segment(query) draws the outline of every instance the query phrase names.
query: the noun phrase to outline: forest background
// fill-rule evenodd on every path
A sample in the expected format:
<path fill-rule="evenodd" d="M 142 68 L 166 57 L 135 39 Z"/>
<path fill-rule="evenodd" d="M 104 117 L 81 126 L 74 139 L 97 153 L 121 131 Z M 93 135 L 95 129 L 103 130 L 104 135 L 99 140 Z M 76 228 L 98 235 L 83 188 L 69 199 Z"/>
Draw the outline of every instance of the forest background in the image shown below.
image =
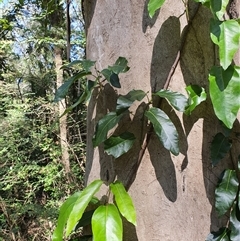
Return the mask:
<path fill-rule="evenodd" d="M 10 1 L 0 1 L 0 136 L 0 240 L 42 240 L 51 240 L 52 232 L 56 223 L 59 207 L 72 190 L 81 189 L 83 182 L 83 177 L 85 165 L 86 115 L 85 105 L 79 105 L 62 118 L 59 118 L 65 110 L 73 105 L 78 99 L 85 84 L 78 81 L 70 88 L 69 97 L 57 103 L 54 100 L 55 91 L 67 79 L 81 70 L 82 66 L 76 65 L 72 68 L 64 69 L 60 67 L 72 61 L 83 59 L 85 55 L 85 40 L 84 25 L 81 8 L 81 1 L 56 1 L 40 0 L 33 1 L 14 0 Z"/>

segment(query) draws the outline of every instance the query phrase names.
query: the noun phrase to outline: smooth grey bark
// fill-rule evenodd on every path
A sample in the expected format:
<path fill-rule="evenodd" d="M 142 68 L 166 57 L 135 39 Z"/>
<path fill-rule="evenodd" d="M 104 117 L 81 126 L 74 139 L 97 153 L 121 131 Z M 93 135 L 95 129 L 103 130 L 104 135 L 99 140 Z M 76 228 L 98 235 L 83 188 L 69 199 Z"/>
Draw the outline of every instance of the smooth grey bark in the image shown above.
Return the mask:
<path fill-rule="evenodd" d="M 134 1 L 124 0 L 120 1 L 114 0 L 90 0 L 84 2 L 87 36 L 87 58 L 98 62 L 96 67 L 100 70 L 115 62 L 119 56 L 127 57 L 131 71 L 120 76 L 122 86 L 121 90 L 113 90 L 110 86 L 106 86 L 104 91 L 96 101 L 96 95 L 94 95 L 88 106 L 88 134 L 86 176 L 86 183 L 98 178 L 108 182 L 113 180 L 115 176 L 125 184 L 128 182 L 138 158 L 138 154 L 141 148 L 141 143 L 137 142 L 129 153 L 116 160 L 106 155 L 101 146 L 94 149 L 91 141 L 97 121 L 108 111 L 114 110 L 116 102 L 117 94 L 125 94 L 132 89 L 141 89 L 145 91 L 156 91 L 163 88 L 173 67 L 180 48 L 181 56 L 170 82 L 168 89 L 186 94 L 185 85 L 196 84 L 208 89 L 208 73 L 210 69 L 217 61 L 216 50 L 209 37 L 209 22 L 211 15 L 207 8 L 201 7 L 197 10 L 199 5 L 189 0 L 189 13 L 190 19 L 195 15 L 188 28 L 183 1 L 168 0 L 152 20 L 147 16 L 147 1 L 143 0 Z M 214 135 L 221 130 L 221 126 L 214 114 L 210 101 L 206 101 L 199 106 L 191 116 L 185 116 L 172 110 L 167 103 L 163 103 L 162 107 L 176 125 L 180 138 L 180 155 L 176 157 L 171 155 L 159 142 L 156 136 L 152 135 L 146 151 L 137 172 L 134 173 L 129 191 L 137 210 L 137 228 L 125 224 L 124 241 L 146 240 L 181 241 L 189 240 L 200 241 L 204 240 L 210 231 L 217 231 L 219 227 L 225 225 L 225 217 L 219 219 L 214 208 L 214 191 L 220 174 L 224 169 L 232 166 L 227 156 L 221 164 L 213 168 L 210 162 L 210 143 Z M 130 130 L 140 139 L 145 130 L 140 131 L 142 126 L 142 115 L 145 107 L 143 103 L 136 111 L 134 118 L 128 117 L 117 127 L 117 132 L 123 130 Z M 235 128 L 239 129 L 238 123 Z"/>

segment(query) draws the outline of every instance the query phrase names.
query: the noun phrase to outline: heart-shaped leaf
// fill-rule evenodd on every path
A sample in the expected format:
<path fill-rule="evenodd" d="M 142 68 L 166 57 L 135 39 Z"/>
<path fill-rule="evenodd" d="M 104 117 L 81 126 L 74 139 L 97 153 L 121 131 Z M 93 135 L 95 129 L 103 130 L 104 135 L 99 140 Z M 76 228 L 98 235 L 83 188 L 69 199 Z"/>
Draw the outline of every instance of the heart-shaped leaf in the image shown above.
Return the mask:
<path fill-rule="evenodd" d="M 216 198 L 215 199 L 215 206 L 217 211 L 219 215 L 220 216 L 224 215 L 231 207 L 232 206 L 237 194 L 238 190 L 238 186 L 239 184 L 237 176 L 235 170 L 225 170 L 222 180 L 218 187 L 216 188 L 215 193 Z"/>
<path fill-rule="evenodd" d="M 176 110 L 184 112 L 186 108 L 188 105 L 188 101 L 186 97 L 184 95 L 177 92 L 173 92 L 168 90 L 163 90 L 163 89 L 159 91 L 153 94 L 156 95 L 157 95 L 162 98 L 166 98 L 169 102 Z"/>
<path fill-rule="evenodd" d="M 91 183 L 82 191 L 78 197 L 78 198 L 74 204 L 74 205 L 70 214 L 67 221 L 66 232 L 66 237 L 70 236 L 69 235 L 74 229 L 78 222 L 81 218 L 83 214 L 83 213 L 91 200 L 96 192 L 98 191 L 100 187 L 103 183 L 104 182 L 100 180 L 96 180 Z"/>
<path fill-rule="evenodd" d="M 157 135 L 165 148 L 171 152 L 172 154 L 177 155 L 179 154 L 179 149 L 178 142 L 179 140 L 177 131 L 174 125 L 165 112 L 164 112 L 158 108 L 152 107 L 152 108 L 145 112 L 145 114 L 152 124 L 153 124 L 154 130 Z"/>
<path fill-rule="evenodd" d="M 211 161 L 213 166 L 217 165 L 219 161 L 220 161 L 224 158 L 231 148 L 232 145 L 228 138 L 226 137 L 221 133 L 217 133 L 214 137 L 214 138 L 211 144 Z"/>
<path fill-rule="evenodd" d="M 117 206 L 121 214 L 130 222 L 134 225 L 136 226 L 136 213 L 132 200 L 130 196 L 126 191 L 122 183 L 118 181 L 115 182 L 110 184 L 110 188 L 112 192 L 114 195 Z"/>
<path fill-rule="evenodd" d="M 117 113 L 115 112 L 110 112 L 101 119 L 99 121 L 96 127 L 95 135 L 93 139 L 93 143 L 94 147 L 98 146 L 101 143 L 107 139 L 107 135 L 109 130 L 110 130 L 117 125 L 119 121 L 122 117 L 122 115 L 117 115 Z"/>
<path fill-rule="evenodd" d="M 105 141 L 104 142 L 104 150 L 108 153 L 106 154 L 111 155 L 117 158 L 129 151 L 132 147 L 134 143 L 135 139 L 135 137 L 132 133 L 126 132 L 118 136 L 112 136 Z"/>
<path fill-rule="evenodd" d="M 220 67 L 214 66 L 210 72 L 209 78 L 210 86 L 209 85 L 210 91 L 210 95 L 213 105 L 216 116 L 230 129 L 232 128 L 233 124 L 236 119 L 240 106 L 240 80 L 239 76 L 240 72 L 240 67 L 236 66 L 229 66 L 229 69 L 224 70 Z"/>
<path fill-rule="evenodd" d="M 94 241 L 122 241 L 123 232 L 122 221 L 121 217 L 118 210 L 114 204 L 109 204 L 105 206 L 102 206 L 104 205 L 98 207 L 95 211 L 92 218 L 92 225 L 93 237 Z"/>

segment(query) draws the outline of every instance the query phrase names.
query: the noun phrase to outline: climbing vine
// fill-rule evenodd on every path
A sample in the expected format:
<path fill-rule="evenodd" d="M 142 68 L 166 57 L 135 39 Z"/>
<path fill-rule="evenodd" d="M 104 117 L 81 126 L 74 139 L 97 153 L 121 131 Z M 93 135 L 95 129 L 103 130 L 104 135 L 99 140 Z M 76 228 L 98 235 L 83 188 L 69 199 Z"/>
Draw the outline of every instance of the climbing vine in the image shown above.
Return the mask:
<path fill-rule="evenodd" d="M 174 110 L 182 112 L 186 115 L 190 115 L 197 105 L 206 100 L 207 95 L 203 87 L 195 85 L 186 86 L 187 97 L 180 93 L 168 90 L 168 86 L 171 76 L 170 76 L 163 88 L 153 93 L 132 89 L 125 95 L 118 95 L 117 98 L 115 111 L 109 112 L 98 121 L 92 141 L 94 147 L 103 146 L 106 153 L 117 159 L 131 149 L 136 139 L 133 133 L 123 132 L 116 136 L 111 132 L 125 116 L 131 112 L 131 106 L 145 102 L 146 106 L 143 115 L 143 120 L 147 127 L 147 132 L 141 143 L 142 148 L 139 153 L 137 166 L 132 174 L 136 173 L 152 134 L 154 132 L 164 147 L 174 155 L 179 155 L 179 139 L 176 127 L 161 107 L 161 102 L 164 98 Z M 228 4 L 229 0 L 194 0 L 211 10 L 213 16 L 210 26 L 210 36 L 212 41 L 218 48 L 218 63 L 212 67 L 209 73 L 209 92 L 215 114 L 225 127 L 225 132 L 216 134 L 211 144 L 211 161 L 213 166 L 218 164 L 226 155 L 230 151 L 233 140 L 230 140 L 230 133 L 240 108 L 240 67 L 235 65 L 233 59 L 239 47 L 240 37 L 240 27 L 238 19 L 225 19 Z M 65 201 L 61 208 L 57 226 L 53 235 L 53 241 L 59 241 L 68 236 L 77 228 L 91 223 L 94 241 L 117 240 L 121 241 L 123 232 L 122 216 L 136 226 L 136 214 L 132 200 L 127 191 L 131 183 L 129 179 L 125 186 L 118 180 L 110 184 L 104 200 L 99 200 L 94 196 L 104 184 L 102 180 L 95 180 L 82 191 L 74 194 Z M 221 228 L 218 232 L 212 232 L 207 237 L 206 241 L 234 241 L 240 239 L 240 223 L 239 182 L 240 160 L 235 170 L 225 170 L 215 192 L 216 197 L 215 206 L 219 216 L 230 213 L 226 227 Z M 76 103 L 64 112 L 69 111 L 80 103 L 89 101 L 93 90 L 102 93 L 104 85 L 108 84 L 114 88 L 121 88 L 119 75 L 129 70 L 128 61 L 123 57 L 119 57 L 114 64 L 100 71 L 94 68 L 95 62 L 87 60 L 81 61 L 74 61 L 62 68 L 71 68 L 79 64 L 83 69 L 63 84 L 56 92 L 55 101 L 65 98 L 71 85 L 79 79 L 85 79 L 87 83 L 86 88 Z M 164 0 L 150 0 L 148 4 L 148 11 L 151 18 L 155 13 L 164 3 Z M 175 63 L 177 64 L 180 57 L 179 54 Z M 88 210 L 89 205 L 95 208 Z M 188 2 L 184 1 L 186 7 Z"/>

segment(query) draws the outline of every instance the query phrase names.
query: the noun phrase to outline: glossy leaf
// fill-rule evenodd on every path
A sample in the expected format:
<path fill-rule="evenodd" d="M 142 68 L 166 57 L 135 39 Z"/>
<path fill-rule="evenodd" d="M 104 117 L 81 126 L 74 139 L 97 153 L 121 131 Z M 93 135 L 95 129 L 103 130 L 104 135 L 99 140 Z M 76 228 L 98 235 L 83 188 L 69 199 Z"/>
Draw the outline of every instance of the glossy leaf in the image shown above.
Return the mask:
<path fill-rule="evenodd" d="M 108 69 L 103 69 L 101 72 L 109 83 L 114 87 L 119 88 L 121 88 L 121 85 L 120 84 L 118 75 L 116 74 L 112 71 Z"/>
<path fill-rule="evenodd" d="M 121 214 L 130 222 L 134 225 L 136 226 L 136 213 L 132 200 L 130 196 L 125 189 L 122 183 L 118 181 L 115 182 L 110 184 L 110 187 L 111 191 L 114 195 L 117 206 Z"/>
<path fill-rule="evenodd" d="M 188 106 L 185 111 L 185 114 L 190 115 L 193 110 L 202 102 L 206 100 L 207 96 L 207 95 L 204 88 L 197 85 L 190 85 L 186 87 L 186 90 L 189 96 L 188 105 Z"/>
<path fill-rule="evenodd" d="M 132 133 L 126 132 L 118 136 L 112 136 L 105 141 L 104 144 L 104 150 L 108 153 L 106 154 L 111 155 L 117 158 L 129 151 L 132 147 L 134 143 L 135 139 L 135 137 Z"/>
<path fill-rule="evenodd" d="M 70 78 L 62 85 L 58 88 L 55 94 L 54 102 L 57 102 L 65 98 L 71 85 L 77 80 L 84 77 L 85 76 L 91 74 L 88 72 L 82 71 L 84 72 L 81 72 L 75 75 Z"/>
<path fill-rule="evenodd" d="M 231 231 L 230 236 L 231 241 L 239 241 L 240 237 L 240 227 L 239 214 L 240 214 L 238 206 L 236 202 L 236 200 L 233 205 L 233 207 L 231 211 L 230 218 L 230 223 L 229 227 Z"/>
<path fill-rule="evenodd" d="M 113 73 L 112 73 L 110 77 L 110 81 L 109 81 L 112 86 L 117 88 L 121 88 L 121 86 L 119 78 L 117 74 Z"/>
<path fill-rule="evenodd" d="M 122 113 L 128 109 L 136 100 L 141 101 L 146 95 L 146 93 L 144 91 L 140 90 L 131 90 L 127 95 L 121 96 L 118 98 L 117 103 L 116 111 L 118 115 Z"/>
<path fill-rule="evenodd" d="M 118 210 L 114 204 L 109 204 L 105 206 L 99 206 L 95 211 L 92 218 L 92 225 L 93 237 L 94 241 L 122 241 L 123 233 L 123 231 L 122 220 Z"/>
<path fill-rule="evenodd" d="M 117 113 L 115 112 L 110 112 L 101 119 L 99 121 L 96 127 L 95 135 L 93 139 L 93 143 L 94 147 L 98 146 L 100 143 L 104 142 L 107 138 L 108 131 L 110 130 L 117 125 L 120 120 L 122 116 L 123 115 L 117 115 Z"/>
<path fill-rule="evenodd" d="M 165 0 L 149 0 L 148 7 L 148 12 L 150 17 L 152 18 L 157 10 L 160 9 L 163 4 L 164 4 Z"/>
<path fill-rule="evenodd" d="M 213 0 L 209 1 L 211 2 L 211 9 L 214 14 L 215 15 L 217 16 L 219 20 L 223 20 L 223 15 L 225 14 L 227 5 L 228 5 L 229 1 L 230 0 Z"/>
<path fill-rule="evenodd" d="M 155 93 L 154 94 L 154 95 L 158 95 L 159 97 L 167 99 L 169 102 L 176 110 L 184 112 L 186 107 L 188 106 L 188 101 L 186 97 L 184 95 L 177 92 L 173 92 L 168 90 L 161 90 Z"/>
<path fill-rule="evenodd" d="M 217 133 L 214 137 L 214 138 L 211 144 L 211 161 L 213 166 L 217 165 L 227 154 L 231 148 L 232 145 L 228 138 L 226 137 L 221 133 Z"/>
<path fill-rule="evenodd" d="M 61 241 L 63 240 L 64 230 L 65 225 L 74 206 L 81 193 L 82 192 L 76 192 L 65 201 L 60 208 L 60 212 L 59 215 L 56 229 L 55 229 L 52 237 L 52 241 Z"/>
<path fill-rule="evenodd" d="M 226 228 L 222 228 L 217 232 L 211 232 L 208 236 L 206 240 L 207 241 L 230 241 L 229 236 L 230 231 Z"/>
<path fill-rule="evenodd" d="M 174 125 L 166 114 L 166 113 L 161 110 L 158 108 L 152 107 L 152 108 L 145 112 L 145 114 L 150 121 L 153 125 L 155 133 L 156 133 L 163 145 L 167 150 L 171 151 L 172 154 L 177 155 L 179 154 L 179 149 L 178 142 L 179 140 L 177 131 Z"/>
<path fill-rule="evenodd" d="M 127 64 L 128 64 L 128 63 L 127 59 L 123 57 L 119 57 L 113 66 L 109 66 L 109 69 L 114 73 L 118 75 L 120 73 L 124 73 L 128 71 L 130 69 Z"/>
<path fill-rule="evenodd" d="M 210 25 L 211 31 L 211 38 L 214 43 L 219 46 L 219 53 L 220 63 L 224 70 L 226 70 L 232 62 L 232 60 L 239 47 L 240 43 L 240 26 L 236 20 L 228 20 L 224 21 L 212 20 Z"/>
<path fill-rule="evenodd" d="M 225 170 L 224 175 L 218 187 L 216 188 L 215 193 L 216 198 L 215 199 L 215 206 L 217 211 L 219 215 L 220 216 L 224 215 L 230 208 L 232 206 L 237 194 L 238 189 L 238 185 L 239 185 L 237 176 L 235 170 Z"/>
<path fill-rule="evenodd" d="M 98 191 L 100 187 L 103 183 L 103 181 L 99 180 L 95 180 L 86 187 L 80 194 L 74 205 L 67 221 L 66 232 L 66 236 L 70 236 L 69 235 L 74 229 L 78 222 L 81 218 L 86 208 L 96 192 Z"/>
<path fill-rule="evenodd" d="M 233 124 L 236 119 L 240 106 L 240 80 L 239 75 L 240 71 L 240 67 L 234 66 L 229 66 L 228 70 L 223 70 L 221 67 L 214 67 L 211 69 L 209 77 L 210 87 L 209 85 L 210 91 L 210 95 L 213 105 L 216 116 L 230 129 L 232 128 Z"/>

